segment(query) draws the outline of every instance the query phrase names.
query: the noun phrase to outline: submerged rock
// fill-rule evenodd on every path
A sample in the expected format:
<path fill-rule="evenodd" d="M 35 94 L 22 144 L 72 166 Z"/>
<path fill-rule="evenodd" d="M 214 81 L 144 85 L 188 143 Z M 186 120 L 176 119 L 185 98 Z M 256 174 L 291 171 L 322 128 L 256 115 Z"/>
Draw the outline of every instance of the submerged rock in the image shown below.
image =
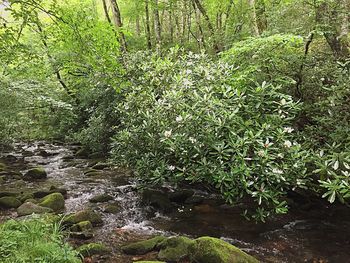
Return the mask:
<path fill-rule="evenodd" d="M 165 213 L 170 212 L 173 210 L 173 205 L 167 195 L 161 191 L 150 189 L 145 189 L 142 193 L 142 197 L 143 203 L 151 206 Z"/>
<path fill-rule="evenodd" d="M 45 207 L 51 208 L 53 211 L 58 212 L 59 212 L 63 210 L 65 205 L 64 196 L 60 193 L 53 193 L 51 194 L 50 194 L 41 199 L 39 205 Z"/>
<path fill-rule="evenodd" d="M 122 247 L 122 251 L 126 254 L 133 255 L 142 255 L 157 249 L 162 241 L 166 240 L 166 237 L 160 236 L 158 236 L 151 239 L 134 243 L 129 244 Z"/>
<path fill-rule="evenodd" d="M 89 209 L 86 209 L 70 215 L 66 217 L 63 221 L 64 224 L 69 225 L 73 225 L 83 221 L 90 221 L 93 226 L 99 225 L 103 223 L 102 219 L 100 214 Z"/>
<path fill-rule="evenodd" d="M 189 255 L 189 249 L 192 244 L 194 241 L 186 237 L 182 237 L 180 236 L 178 237 L 172 237 L 167 239 L 160 244 L 161 249 L 158 254 L 158 259 L 168 262 L 178 262 L 183 259 L 187 258 Z"/>
<path fill-rule="evenodd" d="M 21 201 L 16 198 L 12 196 L 5 196 L 0 198 L 0 208 L 10 209 L 11 208 L 17 208 L 22 204 Z"/>
<path fill-rule="evenodd" d="M 186 200 L 194 195 L 194 191 L 189 189 L 185 189 L 183 190 L 179 190 L 168 194 L 170 201 L 178 203 L 185 203 Z"/>
<path fill-rule="evenodd" d="M 40 206 L 30 202 L 26 202 L 17 208 L 17 212 L 18 216 L 24 216 L 34 214 L 41 214 L 53 212 L 53 211 L 51 208 L 45 207 Z"/>
<path fill-rule="evenodd" d="M 216 238 L 208 237 L 202 237 L 194 240 L 191 244 L 189 250 L 190 254 L 191 262 L 212 263 L 258 263 L 259 261 L 253 257 L 242 251 L 236 247 L 222 240 Z"/>
<path fill-rule="evenodd" d="M 76 249 L 78 253 L 79 253 L 84 257 L 95 255 L 103 255 L 111 252 L 111 249 L 110 249 L 104 245 L 99 243 L 89 243 L 91 244 L 87 244 L 83 245 Z"/>
<path fill-rule="evenodd" d="M 36 167 L 29 170 L 25 173 L 24 178 L 28 180 L 29 179 L 45 179 L 47 178 L 47 174 L 44 168 L 40 167 Z"/>

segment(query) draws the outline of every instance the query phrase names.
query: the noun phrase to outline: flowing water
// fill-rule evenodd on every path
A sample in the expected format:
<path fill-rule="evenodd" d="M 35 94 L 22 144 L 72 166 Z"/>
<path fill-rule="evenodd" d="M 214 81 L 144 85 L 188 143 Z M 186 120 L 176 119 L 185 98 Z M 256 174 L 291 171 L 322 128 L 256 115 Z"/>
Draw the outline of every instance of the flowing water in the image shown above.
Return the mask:
<path fill-rule="evenodd" d="M 105 259 L 100 262 L 132 262 L 132 258 L 123 255 L 120 251 L 120 245 L 128 242 L 146 238 L 156 234 L 169 235 L 186 235 L 190 237 L 209 236 L 217 237 L 233 244 L 258 258 L 263 262 L 283 262 L 344 263 L 350 262 L 350 209 L 342 208 L 338 209 L 325 206 L 321 208 L 306 207 L 293 211 L 287 215 L 272 220 L 264 224 L 257 224 L 245 220 L 241 215 L 241 210 L 223 205 L 215 196 L 203 191 L 197 191 L 196 195 L 202 195 L 206 201 L 199 205 L 177 206 L 175 211 L 165 215 L 153 211 L 142 205 L 137 189 L 137 181 L 131 176 L 129 172 L 121 169 L 105 169 L 101 176 L 87 177 L 84 173 L 92 164 L 93 160 L 77 159 L 74 155 L 75 147 L 36 142 L 28 144 L 15 143 L 13 151 L 2 153 L 2 158 L 14 168 L 24 174 L 29 167 L 42 166 L 48 172 L 48 179 L 43 181 L 27 182 L 18 179 L 4 183 L 1 187 L 0 191 L 27 191 L 31 189 L 48 189 L 51 185 L 68 189 L 68 194 L 65 204 L 66 209 L 65 213 L 75 212 L 88 207 L 101 212 L 104 222 L 103 226 L 95 229 L 93 241 L 103 242 L 113 249 L 113 256 Z M 103 212 L 105 204 L 91 204 L 88 199 L 103 192 L 113 196 L 114 200 L 109 202 L 117 203 L 121 211 L 115 215 Z M 12 217 L 16 217 L 16 211 L 0 211 L 0 222 Z M 72 239 L 71 242 L 78 244 L 82 242 Z"/>

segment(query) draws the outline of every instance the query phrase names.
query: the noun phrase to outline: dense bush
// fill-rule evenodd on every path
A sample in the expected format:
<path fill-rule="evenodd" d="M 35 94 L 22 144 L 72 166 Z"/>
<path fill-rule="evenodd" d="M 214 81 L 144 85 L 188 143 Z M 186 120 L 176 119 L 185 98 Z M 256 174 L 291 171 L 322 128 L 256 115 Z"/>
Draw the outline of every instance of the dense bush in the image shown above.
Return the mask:
<path fill-rule="evenodd" d="M 280 87 L 271 85 L 264 82 L 257 86 L 253 85 L 241 86 L 241 80 L 234 79 L 234 69 L 229 64 L 209 59 L 206 55 L 188 54 L 183 55 L 174 49 L 173 53 L 162 59 L 154 57 L 148 62 L 141 55 L 137 70 L 142 72 L 143 78 L 135 78 L 133 84 L 127 92 L 125 102 L 119 108 L 121 115 L 122 128 L 114 138 L 112 157 L 117 161 L 122 161 L 134 168 L 143 179 L 156 183 L 167 181 L 177 183 L 182 181 L 203 182 L 216 187 L 228 202 L 233 203 L 248 196 L 256 201 L 259 220 L 263 218 L 273 210 L 277 214 L 286 212 L 287 206 L 283 199 L 287 191 L 300 187 L 305 187 L 306 180 L 304 159 L 306 155 L 293 137 L 292 123 L 301 106 L 290 97 L 282 93 Z"/>
<path fill-rule="evenodd" d="M 59 225 L 51 223 L 47 223 L 44 219 L 33 219 L 29 220 L 21 221 L 10 220 L 0 226 L 0 262 L 5 263 L 31 263 L 35 262 L 40 263 L 77 263 L 82 261 L 78 258 L 78 254 L 68 245 L 64 243 L 62 234 Z"/>

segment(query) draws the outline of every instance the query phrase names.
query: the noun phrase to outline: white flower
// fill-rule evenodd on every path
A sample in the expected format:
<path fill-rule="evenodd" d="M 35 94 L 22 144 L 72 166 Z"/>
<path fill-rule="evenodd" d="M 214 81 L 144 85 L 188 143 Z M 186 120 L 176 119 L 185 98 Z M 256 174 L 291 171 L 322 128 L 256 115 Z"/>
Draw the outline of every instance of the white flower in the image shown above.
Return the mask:
<path fill-rule="evenodd" d="M 272 145 L 274 144 L 268 140 L 270 139 L 268 138 L 267 138 L 265 143 L 264 146 L 266 148 L 267 148 Z"/>
<path fill-rule="evenodd" d="M 289 127 L 285 127 L 284 130 L 284 132 L 289 133 L 291 133 L 295 130 L 293 128 Z"/>
<path fill-rule="evenodd" d="M 197 140 L 195 138 L 191 137 L 189 137 L 189 141 L 190 139 L 191 143 L 195 143 Z"/>
<path fill-rule="evenodd" d="M 185 87 L 189 87 L 193 85 L 191 84 L 193 84 L 191 80 L 185 79 L 183 80 L 183 84 Z"/>
<path fill-rule="evenodd" d="M 291 142 L 288 140 L 287 139 L 284 143 L 284 145 L 286 148 L 290 148 L 292 146 L 292 142 Z"/>
<path fill-rule="evenodd" d="M 188 75 L 192 74 L 192 70 L 187 69 L 186 72 L 187 76 Z"/>
<path fill-rule="evenodd" d="M 168 130 L 170 131 L 165 131 L 164 134 L 165 137 L 167 138 L 171 137 L 172 133 L 172 130 Z"/>
<path fill-rule="evenodd" d="M 279 168 L 275 168 L 271 171 L 275 174 L 283 174 L 283 170 L 277 169 Z"/>
<path fill-rule="evenodd" d="M 173 171 L 177 168 L 175 166 L 171 165 L 169 167 L 168 165 L 168 169 L 171 171 Z"/>
<path fill-rule="evenodd" d="M 280 104 L 283 105 L 281 106 L 286 105 L 287 101 L 284 99 L 283 98 L 280 102 Z"/>
<path fill-rule="evenodd" d="M 177 116 L 176 118 L 176 122 L 181 122 L 183 120 L 182 116 Z"/>
<path fill-rule="evenodd" d="M 263 157 L 265 156 L 265 152 L 263 150 L 259 150 L 261 151 L 258 151 L 257 155 L 258 153 L 258 156 Z"/>

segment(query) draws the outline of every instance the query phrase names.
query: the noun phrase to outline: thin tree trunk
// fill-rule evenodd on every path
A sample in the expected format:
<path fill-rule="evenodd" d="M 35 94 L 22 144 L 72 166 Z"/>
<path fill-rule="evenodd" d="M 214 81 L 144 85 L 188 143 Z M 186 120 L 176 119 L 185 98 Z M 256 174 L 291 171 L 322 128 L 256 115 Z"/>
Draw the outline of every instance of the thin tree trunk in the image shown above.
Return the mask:
<path fill-rule="evenodd" d="M 158 4 L 158 0 L 154 0 L 154 26 L 155 30 L 156 44 L 156 48 L 158 52 L 160 51 L 161 47 L 161 26 L 159 14 Z"/>
<path fill-rule="evenodd" d="M 141 35 L 141 30 L 140 21 L 140 17 L 141 16 L 137 15 L 136 20 L 136 33 L 139 38 Z"/>
<path fill-rule="evenodd" d="M 122 51 L 125 52 L 127 52 L 127 45 L 124 33 L 122 31 L 123 26 L 120 12 L 117 0 L 110 0 L 112 8 L 113 18 L 115 25 L 118 31 Z"/>
<path fill-rule="evenodd" d="M 215 32 L 209 17 L 206 11 L 202 5 L 200 1 L 201 0 L 193 0 L 193 1 L 196 5 L 198 9 L 201 13 L 205 20 L 206 20 L 208 28 L 213 39 L 213 43 L 214 51 L 217 53 L 221 52 L 220 51 L 219 46 L 217 42 Z"/>
<path fill-rule="evenodd" d="M 106 18 L 108 22 L 108 23 L 112 24 L 112 22 L 108 12 L 108 8 L 107 5 L 106 0 L 102 0 L 104 12 Z"/>
<path fill-rule="evenodd" d="M 192 2 L 195 14 L 195 20 L 197 25 L 199 37 L 198 39 L 199 39 L 198 43 L 199 45 L 199 49 L 205 48 L 205 39 L 203 29 L 201 24 L 201 20 L 200 13 L 197 11 L 196 6 L 194 2 Z"/>
<path fill-rule="evenodd" d="M 145 0 L 145 7 L 146 23 L 146 30 L 147 46 L 150 51 L 152 48 L 151 34 L 150 23 L 149 6 L 149 1 L 147 0 Z"/>
<path fill-rule="evenodd" d="M 259 36 L 260 34 L 257 19 L 255 4 L 255 0 L 248 0 L 248 2 L 250 9 L 251 24 L 252 28 L 252 34 L 255 36 Z"/>

